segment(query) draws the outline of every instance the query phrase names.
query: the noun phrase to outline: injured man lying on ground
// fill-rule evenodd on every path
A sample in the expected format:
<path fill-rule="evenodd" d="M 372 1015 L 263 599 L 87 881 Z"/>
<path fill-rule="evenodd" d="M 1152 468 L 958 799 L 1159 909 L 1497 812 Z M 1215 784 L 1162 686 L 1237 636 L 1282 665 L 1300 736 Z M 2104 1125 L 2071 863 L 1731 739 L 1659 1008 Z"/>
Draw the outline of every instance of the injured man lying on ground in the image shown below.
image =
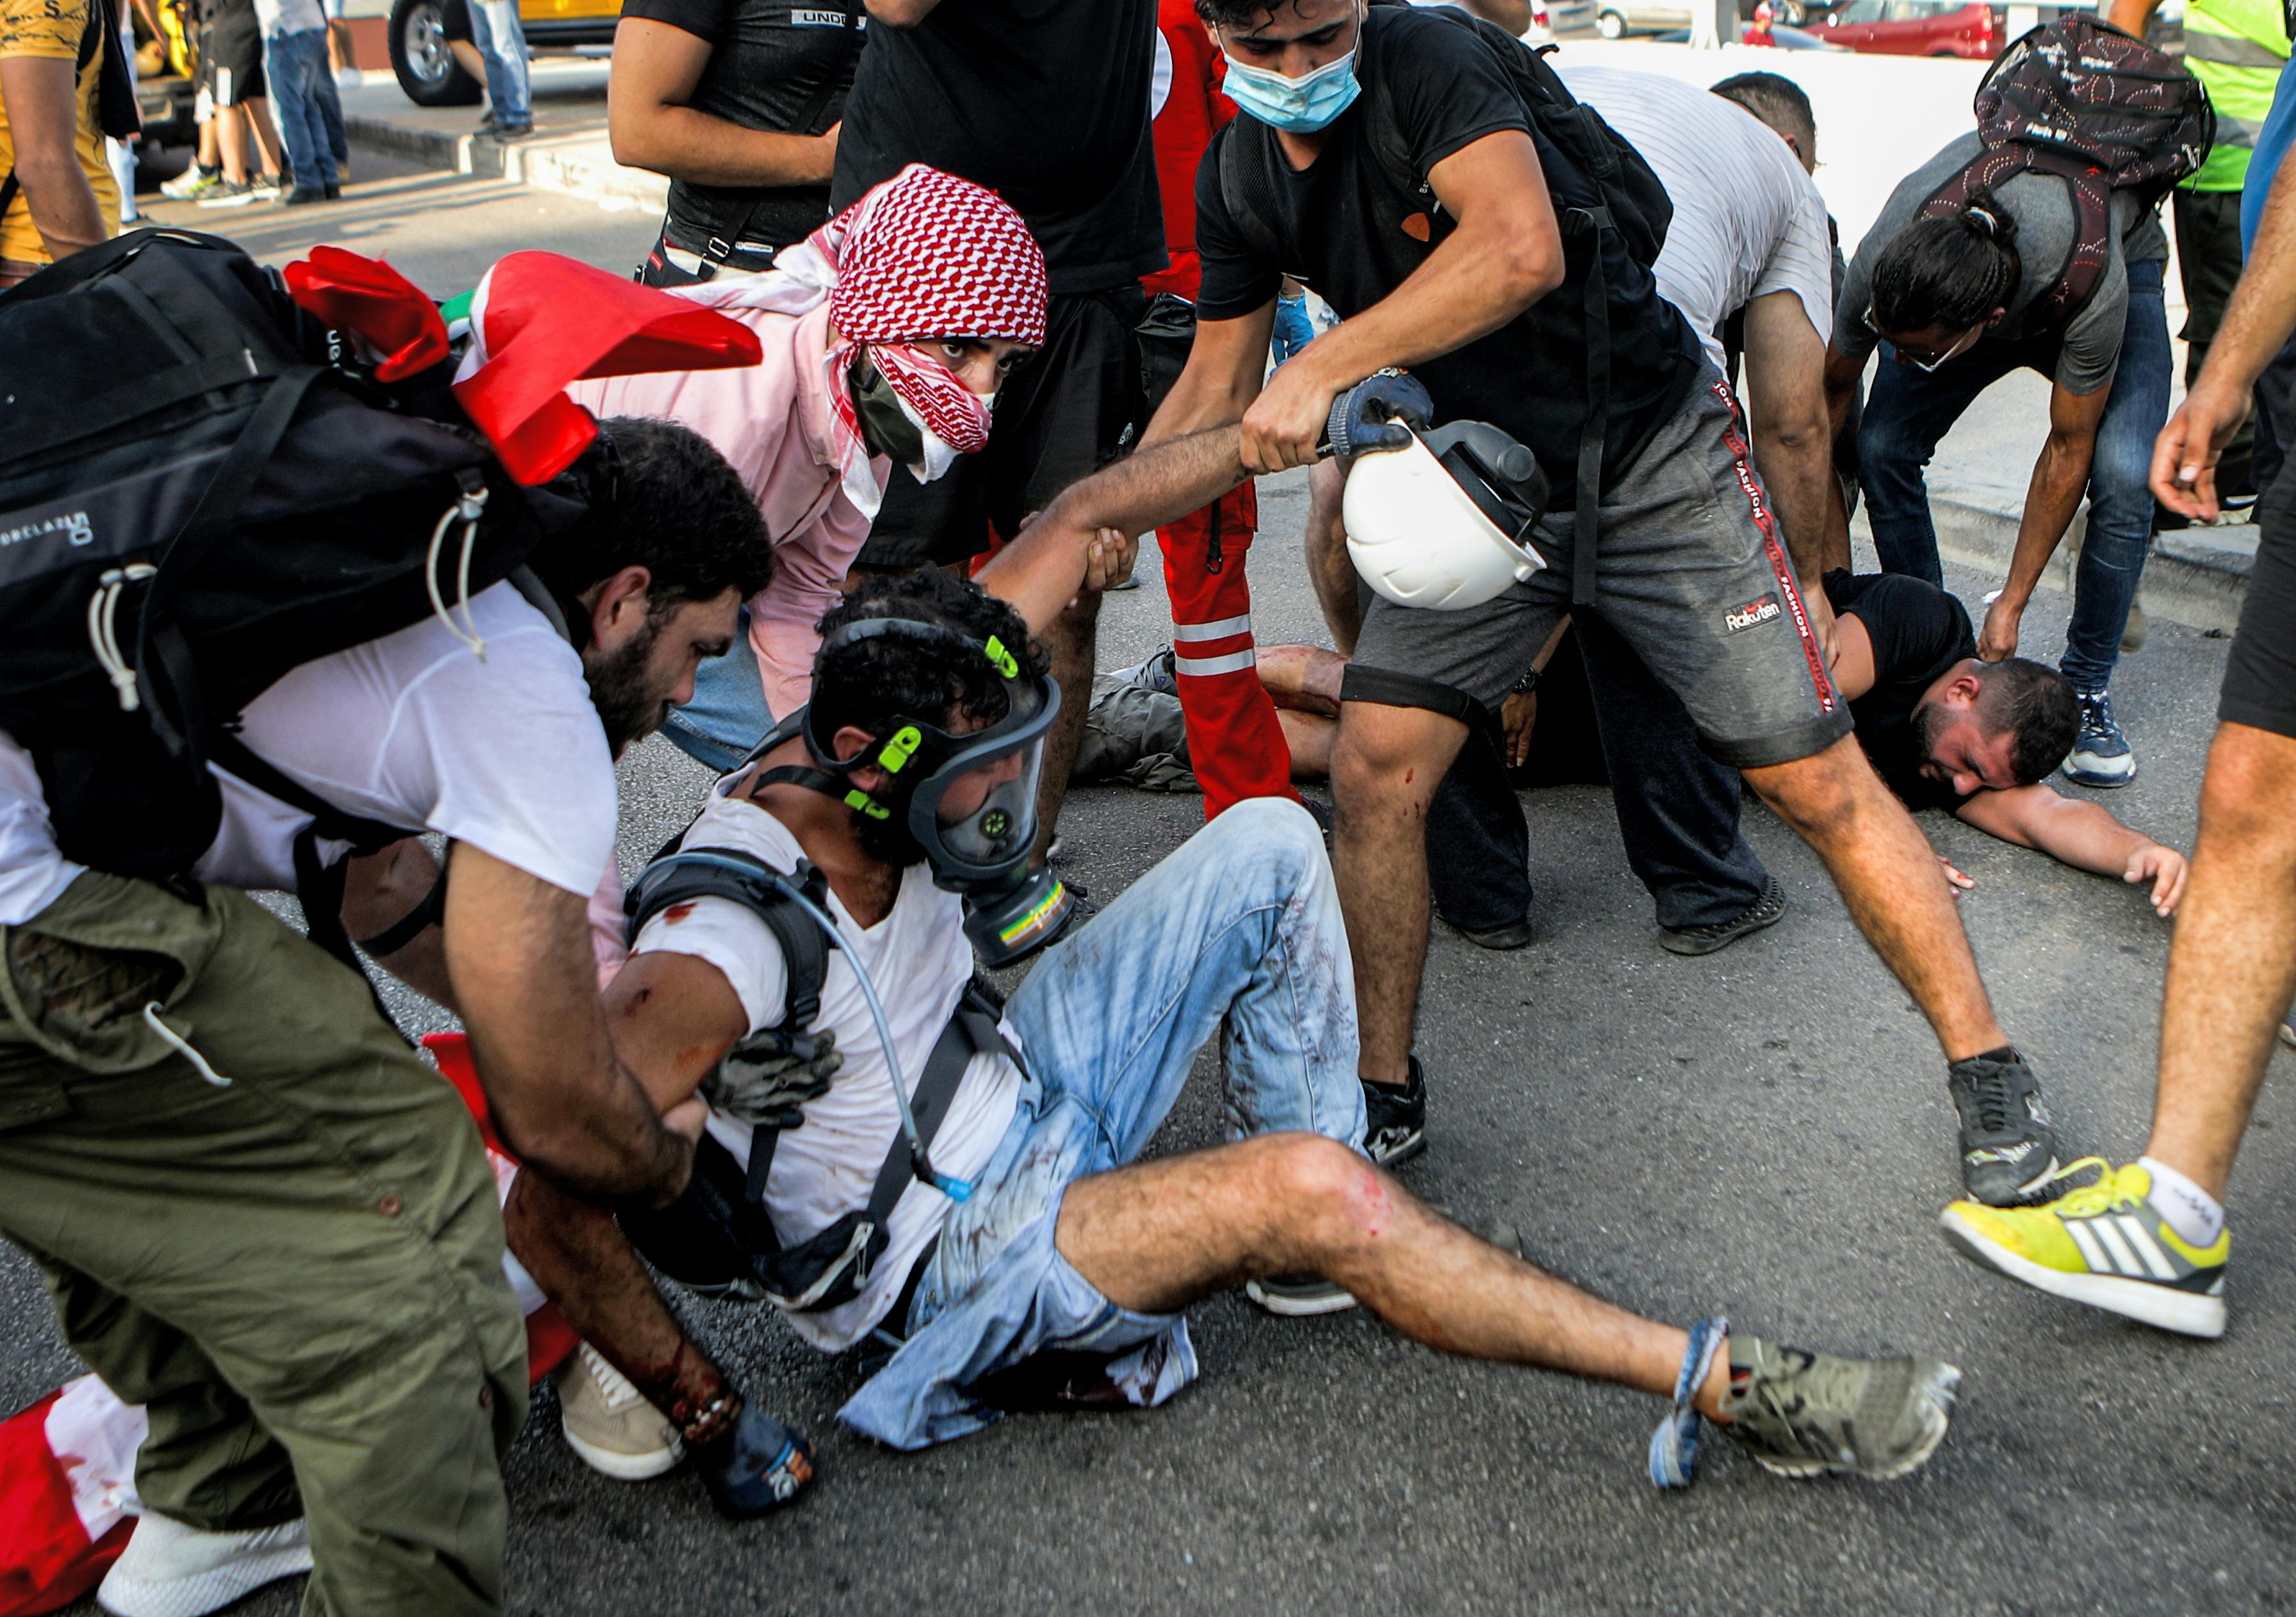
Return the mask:
<path fill-rule="evenodd" d="M 1685 1329 L 1642 1318 L 1557 1280 L 1436 1213 L 1366 1160 L 1349 944 L 1321 835 L 1298 804 L 1259 799 L 1234 807 L 1040 957 L 1001 1008 L 974 975 L 975 944 L 1027 947 L 1032 915 L 1062 896 L 1013 882 L 1032 842 L 1036 762 L 1059 696 L 1022 616 L 972 583 L 929 569 L 866 584 L 824 619 L 811 704 L 717 790 L 680 844 L 633 887 L 634 953 L 607 996 L 619 1051 L 665 1112 L 700 1093 L 711 1108 L 692 1188 L 663 1213 L 610 1215 L 537 1179 L 514 1186 L 508 1218 L 512 1250 L 586 1339 L 662 1414 L 661 1447 L 737 1427 L 758 1445 L 791 1444 L 790 1495 L 811 1470 L 801 1440 L 758 1414 L 673 1317 L 632 1249 L 682 1284 L 774 1302 L 814 1347 L 890 1353 L 839 1413 L 850 1427 L 911 1450 L 975 1431 L 1008 1408 L 1163 1403 L 1199 1374 L 1183 1310 L 1196 1299 L 1239 1285 L 1275 1314 L 1362 1306 L 1431 1348 L 1620 1382 L 1671 1403 L 1649 1448 L 1654 1481 L 1688 1482 L 1701 1417 L 1720 1424 L 1772 1472 L 1897 1477 L 1920 1465 L 1943 1436 L 1957 1370 L 1925 1358 L 1858 1360 L 1774 1344 L 1707 1317 Z M 1143 1161 L 1203 1046 L 1218 1038 L 1228 1144 Z M 720 1508 L 758 1514 L 779 1501 L 770 1485 Z"/>

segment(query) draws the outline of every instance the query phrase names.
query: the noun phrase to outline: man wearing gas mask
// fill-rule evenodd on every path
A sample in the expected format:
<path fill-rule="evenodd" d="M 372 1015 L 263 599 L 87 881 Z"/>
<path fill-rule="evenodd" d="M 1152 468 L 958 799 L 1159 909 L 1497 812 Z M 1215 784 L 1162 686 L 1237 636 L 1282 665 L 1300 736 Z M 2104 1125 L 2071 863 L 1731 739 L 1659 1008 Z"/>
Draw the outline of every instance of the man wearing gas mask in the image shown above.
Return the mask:
<path fill-rule="evenodd" d="M 1423 833 L 1429 803 L 1470 729 L 1515 685 L 1565 613 L 1598 614 L 1684 703 L 1708 753 L 1731 766 L 1822 856 L 1861 929 L 1929 1019 L 1948 1060 L 1965 1187 L 1980 1201 L 2010 1202 L 2046 1183 L 2059 1160 L 2035 1076 L 2000 1028 L 1927 843 L 1859 752 L 1725 382 L 1650 273 L 1669 204 L 1650 168 L 1517 41 L 1461 13 L 1324 0 L 1198 0 L 1198 11 L 1231 61 L 1226 87 L 1243 113 L 1218 135 L 1198 175 L 1198 246 L 1205 273 L 1191 359 L 1131 462 L 1070 489 L 1046 516 L 1137 530 L 1242 477 L 1311 464 L 1325 450 L 1362 449 L 1349 484 L 1387 480 L 1416 431 L 1346 407 L 1344 396 L 1383 367 L 1407 366 L 1433 398 L 1438 423 L 1479 419 L 1519 441 L 1548 481 L 1548 509 L 1534 522 L 1491 519 L 1501 543 L 1437 509 L 1375 534 L 1347 516 L 1357 566 L 1375 591 L 1346 678 L 1334 762 L 1336 867 L 1354 955 L 1371 1151 L 1391 1162 L 1424 1149 L 1426 1089 L 1413 1045 L 1430 903 Z M 1345 321 L 1268 378 L 1262 360 L 1283 275 L 1302 276 Z M 1365 565 L 1366 542 L 1409 560 L 1402 569 Z M 1332 430 L 1359 424 L 1379 438 L 1343 444 Z"/>
<path fill-rule="evenodd" d="M 776 549 L 774 583 L 745 604 L 745 631 L 728 655 L 703 667 L 693 700 L 672 715 L 664 731 L 684 751 L 719 772 L 738 767 L 765 733 L 806 702 L 819 619 L 834 603 L 890 488 L 897 480 L 930 483 L 987 445 L 994 401 L 1015 361 L 1046 341 L 1046 279 L 1043 254 L 1018 213 L 972 182 L 913 163 L 754 275 L 673 289 L 675 295 L 718 310 L 756 332 L 765 356 L 759 365 L 738 370 L 670 371 L 573 383 L 567 395 L 597 413 L 670 418 L 699 432 L 727 457 L 756 497 Z"/>
<path fill-rule="evenodd" d="M 1719 1421 L 1772 1471 L 1898 1476 L 1920 1465 L 1943 1435 L 1957 1371 L 1932 1359 L 1862 1361 L 1778 1348 L 1709 1317 L 1685 1330 L 1639 1318 L 1558 1282 L 1429 1211 L 1365 1159 L 1349 944 L 1317 827 L 1297 803 L 1260 798 L 1235 805 L 1044 957 L 1005 1007 L 972 983 L 975 944 L 1026 948 L 1035 916 L 1010 885 L 1033 840 L 1036 776 L 1060 698 L 1032 633 L 1087 580 L 1129 563 L 1128 545 L 1052 546 L 1036 535 L 982 574 L 1025 612 L 938 570 L 866 581 L 824 619 L 811 699 L 632 889 L 633 957 L 608 994 L 624 1048 L 661 1105 L 701 1089 L 712 1108 L 692 1189 L 666 1213 L 611 1218 L 521 1182 L 508 1207 L 512 1247 L 586 1339 L 644 1385 L 659 1366 L 696 1356 L 632 1253 L 696 1290 L 771 1300 L 815 1347 L 891 1350 L 839 1415 L 860 1432 L 907 1449 L 964 1435 L 1013 1408 L 1154 1407 L 1198 1372 L 1182 1310 L 1194 1299 L 1242 1282 L 1278 1312 L 1365 1304 L 1414 1337 L 1448 1351 L 1604 1377 L 1673 1400 L 1649 1449 L 1654 1482 L 1687 1483 L 1702 1417 Z M 1176 1100 L 1201 1047 L 1220 1037 L 1231 1143 L 1166 1161 L 1137 1161 Z"/>

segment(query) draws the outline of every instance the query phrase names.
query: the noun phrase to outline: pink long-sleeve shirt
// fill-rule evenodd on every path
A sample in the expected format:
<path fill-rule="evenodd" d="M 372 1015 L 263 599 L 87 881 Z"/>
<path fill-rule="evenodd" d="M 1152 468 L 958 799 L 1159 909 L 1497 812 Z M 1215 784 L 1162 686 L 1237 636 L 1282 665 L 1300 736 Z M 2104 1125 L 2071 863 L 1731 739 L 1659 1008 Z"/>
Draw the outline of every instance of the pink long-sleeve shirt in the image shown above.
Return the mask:
<path fill-rule="evenodd" d="M 733 306 L 719 310 L 754 331 L 764 352 L 760 364 L 741 369 L 661 373 L 575 382 L 567 395 L 599 416 L 628 415 L 673 420 L 695 431 L 726 456 L 758 504 L 776 551 L 774 581 L 750 602 L 750 628 L 768 709 L 777 719 L 807 702 L 818 637 L 814 626 L 840 597 L 842 581 L 868 534 L 873 516 L 854 504 L 830 450 L 831 414 L 825 359 L 832 333 L 826 303 L 800 317 Z M 891 464 L 881 458 L 872 464 L 881 487 Z"/>

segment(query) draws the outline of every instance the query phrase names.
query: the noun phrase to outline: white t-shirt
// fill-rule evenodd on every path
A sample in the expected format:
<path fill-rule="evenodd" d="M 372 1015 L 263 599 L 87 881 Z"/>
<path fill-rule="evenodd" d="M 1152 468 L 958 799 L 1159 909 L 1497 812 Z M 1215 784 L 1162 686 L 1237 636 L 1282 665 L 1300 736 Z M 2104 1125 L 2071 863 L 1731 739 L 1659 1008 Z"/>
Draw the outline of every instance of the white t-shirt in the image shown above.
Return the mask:
<path fill-rule="evenodd" d="M 588 898 L 613 860 L 618 800 L 611 756 L 576 653 L 535 607 L 506 582 L 482 592 L 469 603 L 472 621 L 486 647 L 483 661 L 434 619 L 294 669 L 245 709 L 242 737 L 253 752 L 329 803 L 356 816 L 463 841 L 554 886 Z M 23 750 L 0 731 L 0 924 L 26 921 L 58 896 L 80 870 L 57 852 L 39 780 Z M 217 769 L 224 797 L 224 824 L 192 874 L 232 887 L 293 891 L 292 844 L 311 817 Z M 332 859 L 344 846 L 322 841 L 322 852 Z"/>
<path fill-rule="evenodd" d="M 801 1244 L 847 1213 L 864 1207 L 900 1123 L 882 1043 L 846 951 L 831 950 L 814 1030 L 831 1029 L 845 1061 L 829 1091 L 804 1106 L 802 1126 L 783 1133 L 773 1156 L 764 1205 L 784 1245 Z M 853 939 L 892 1030 L 905 1088 L 913 1096 L 927 1060 L 973 971 L 960 899 L 934 886 L 927 866 L 907 869 L 890 913 L 876 926 L 863 930 L 832 893 L 828 912 Z M 662 911 L 643 928 L 631 951 L 685 953 L 716 965 L 739 997 L 752 1032 L 777 1022 L 784 1013 L 788 973 L 778 942 L 754 912 L 733 899 L 706 898 Z M 868 1334 L 892 1307 L 917 1256 L 940 1228 L 953 1203 L 941 1192 L 911 1179 L 888 1221 L 889 1244 L 862 1293 L 837 1309 L 788 1316 L 800 1335 L 824 1351 L 840 1351 Z M 1012 1120 L 1022 1081 L 1020 1070 L 1001 1052 L 973 1055 L 930 1150 L 934 1167 L 943 1174 L 972 1180 L 985 1169 Z M 680 846 L 735 848 L 785 873 L 795 871 L 802 848 L 782 823 L 748 800 L 714 793 Z M 707 1128 L 746 1170 L 753 1132 L 750 1125 L 712 1111 Z M 1020 1047 L 1009 1023 L 1004 1036 Z"/>
<path fill-rule="evenodd" d="M 1821 341 L 1833 331 L 1832 247 L 1824 198 L 1784 140 L 1743 108 L 1710 92 L 1662 75 L 1610 68 L 1559 68 L 1564 84 L 1641 153 L 1664 185 L 1675 207 L 1667 241 L 1654 268 L 1659 291 L 1685 314 L 1718 369 L 1726 369 L 1720 332 L 1727 319 L 1755 299 L 1781 290 L 1794 292 Z"/>
<path fill-rule="evenodd" d="M 327 20 L 317 0 L 254 0 L 260 31 L 266 38 L 324 29 Z"/>

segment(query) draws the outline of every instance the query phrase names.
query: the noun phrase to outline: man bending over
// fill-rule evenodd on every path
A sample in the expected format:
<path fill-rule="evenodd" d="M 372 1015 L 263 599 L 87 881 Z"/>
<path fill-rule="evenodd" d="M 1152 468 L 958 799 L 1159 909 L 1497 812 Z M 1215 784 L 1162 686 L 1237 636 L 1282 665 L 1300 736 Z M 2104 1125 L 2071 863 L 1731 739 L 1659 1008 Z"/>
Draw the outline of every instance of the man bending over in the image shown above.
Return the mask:
<path fill-rule="evenodd" d="M 667 871 L 771 868 L 814 888 L 845 940 L 816 970 L 755 906 L 725 896 L 683 897 L 650 915 L 652 875 L 638 887 L 636 953 L 609 995 L 620 1045 L 665 1107 L 705 1082 L 717 1099 L 693 1190 L 666 1215 L 623 1219 L 659 1266 L 693 1274 L 712 1243 L 739 1251 L 750 1287 L 772 1296 L 815 1346 L 837 1351 L 873 1335 L 896 1350 L 840 1415 L 882 1442 L 913 1449 L 980 1428 L 996 1402 L 1160 1404 L 1197 1370 L 1181 1309 L 1241 1282 L 1275 1283 L 1297 1298 L 1324 1279 L 1431 1346 L 1615 1381 L 1676 1400 L 1652 1449 L 1654 1477 L 1686 1482 L 1698 1416 L 1718 1420 L 1773 1471 L 1898 1476 L 1919 1465 L 1943 1434 L 1956 1370 L 1931 1360 L 1859 1361 L 1781 1348 L 1705 1320 L 1687 1331 L 1644 1320 L 1559 1282 L 1437 1216 L 1365 1158 L 1348 940 L 1317 828 L 1298 804 L 1261 798 L 1232 808 L 1039 962 L 1001 1018 L 972 990 L 965 872 L 1027 856 L 1036 766 L 1053 704 L 1046 660 L 1020 613 L 968 583 L 932 570 L 866 583 L 825 618 L 809 713 L 749 770 L 721 784 Z M 586 1336 L 641 1381 L 651 1365 L 693 1353 L 606 1212 L 522 1178 L 510 1201 L 512 1248 Z M 1222 1035 L 1230 1143 L 1163 1161 L 1137 1161 L 1214 1033 Z M 761 1080 L 754 1056 L 760 1036 L 798 1059 Z M 1037 591 L 1046 619 L 1075 591 Z M 890 1026 L 897 1081 L 869 999 Z"/>

